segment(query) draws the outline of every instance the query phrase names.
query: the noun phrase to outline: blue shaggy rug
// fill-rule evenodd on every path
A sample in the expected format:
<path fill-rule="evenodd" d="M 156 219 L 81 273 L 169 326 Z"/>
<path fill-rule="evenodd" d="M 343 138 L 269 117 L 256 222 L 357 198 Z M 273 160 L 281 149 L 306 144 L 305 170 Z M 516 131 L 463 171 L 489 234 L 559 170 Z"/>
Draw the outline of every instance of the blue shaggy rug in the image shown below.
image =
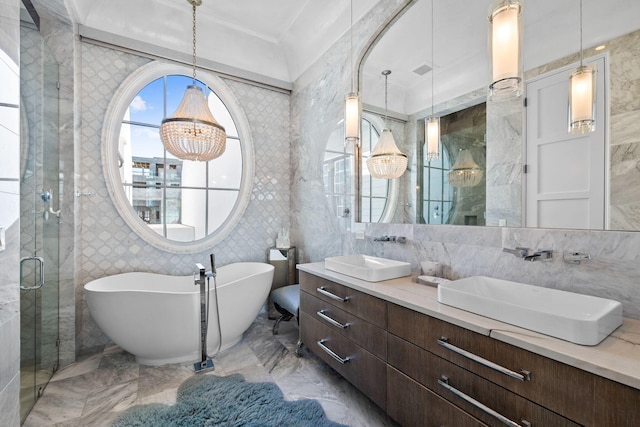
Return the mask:
<path fill-rule="evenodd" d="M 113 423 L 113 427 L 160 426 L 232 426 L 271 427 L 280 426 L 303 427 L 345 427 L 327 419 L 321 406 L 316 400 L 285 401 L 281 392 L 276 384 L 267 382 L 263 383 L 246 382 L 240 373 L 225 377 L 220 377 L 213 375 L 196 375 L 182 383 L 178 390 L 177 401 L 174 405 L 154 404 L 141 405 L 130 408 L 118 416 Z"/>

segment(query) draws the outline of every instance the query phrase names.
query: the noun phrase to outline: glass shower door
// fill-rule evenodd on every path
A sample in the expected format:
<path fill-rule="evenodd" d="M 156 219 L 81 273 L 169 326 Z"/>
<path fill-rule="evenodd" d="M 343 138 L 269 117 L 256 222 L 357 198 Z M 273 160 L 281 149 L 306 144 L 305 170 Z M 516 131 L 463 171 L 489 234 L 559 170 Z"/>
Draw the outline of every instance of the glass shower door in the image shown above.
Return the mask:
<path fill-rule="evenodd" d="M 24 420 L 49 381 L 58 366 L 59 278 L 59 249 L 58 244 L 60 179 L 59 181 L 58 104 L 58 66 L 36 27 L 31 23 L 23 22 L 21 26 L 20 86 L 21 102 L 21 178 L 20 195 L 21 213 L 20 222 L 21 262 L 20 266 L 21 344 L 21 419 Z"/>

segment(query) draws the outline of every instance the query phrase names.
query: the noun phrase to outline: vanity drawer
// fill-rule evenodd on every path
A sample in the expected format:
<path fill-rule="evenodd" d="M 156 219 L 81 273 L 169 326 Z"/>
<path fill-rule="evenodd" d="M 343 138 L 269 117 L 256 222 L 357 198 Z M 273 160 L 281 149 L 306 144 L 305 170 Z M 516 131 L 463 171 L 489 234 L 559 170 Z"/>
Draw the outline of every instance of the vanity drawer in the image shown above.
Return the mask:
<path fill-rule="evenodd" d="M 404 427 L 485 427 L 488 425 L 478 420 L 392 367 L 388 365 L 387 372 L 387 413 Z"/>
<path fill-rule="evenodd" d="M 640 426 L 640 390 L 600 377 L 596 377 L 596 384 L 595 388 L 597 391 L 594 401 L 594 411 L 595 415 L 594 422 L 590 425 L 597 426 L 635 427 Z"/>
<path fill-rule="evenodd" d="M 380 299 L 334 282 L 300 271 L 300 285 L 302 290 L 320 299 L 346 311 L 381 328 L 386 329 L 387 323 L 387 305 L 386 301 Z"/>
<path fill-rule="evenodd" d="M 396 335 L 499 385 L 547 408 L 585 425 L 591 425 L 595 412 L 594 405 L 584 405 L 584 402 L 593 402 L 595 394 L 595 375 L 497 340 L 394 304 L 389 304 L 389 333 Z M 519 380 L 493 367 L 489 367 L 479 362 L 477 357 L 493 363 L 505 369 L 515 376 L 523 375 L 523 380 Z M 458 350 L 463 350 L 468 355 L 461 355 Z M 529 375 L 523 374 L 522 370 L 529 372 Z M 442 337 L 446 337 L 446 347 L 444 341 Z"/>
<path fill-rule="evenodd" d="M 305 345 L 336 371 L 360 390 L 382 409 L 386 409 L 386 363 L 337 332 L 304 312 L 300 312 L 300 332 L 301 338 Z M 343 363 L 336 359 L 349 359 Z M 328 351 L 335 353 L 336 357 L 331 356 Z M 325 349 L 322 348 L 320 342 L 324 345 Z"/>
<path fill-rule="evenodd" d="M 402 339 L 390 334 L 388 338 L 388 363 L 397 369 L 470 414 L 491 426 L 504 426 L 504 422 L 500 421 L 496 416 L 490 415 L 488 410 L 483 410 L 478 406 L 483 405 L 509 420 L 524 425 L 521 420 L 529 421 L 532 426 L 559 427 L 576 427 L 580 425 L 552 411 L 483 378 Z M 469 402 L 472 398 L 476 403 Z M 565 385 L 568 389 L 570 384 Z"/>
<path fill-rule="evenodd" d="M 300 297 L 300 310 L 327 326 L 334 331 L 343 335 L 354 342 L 383 360 L 386 360 L 387 340 L 386 342 L 387 332 L 370 323 L 363 320 L 358 317 L 331 304 L 321 300 L 305 292 L 301 292 Z"/>

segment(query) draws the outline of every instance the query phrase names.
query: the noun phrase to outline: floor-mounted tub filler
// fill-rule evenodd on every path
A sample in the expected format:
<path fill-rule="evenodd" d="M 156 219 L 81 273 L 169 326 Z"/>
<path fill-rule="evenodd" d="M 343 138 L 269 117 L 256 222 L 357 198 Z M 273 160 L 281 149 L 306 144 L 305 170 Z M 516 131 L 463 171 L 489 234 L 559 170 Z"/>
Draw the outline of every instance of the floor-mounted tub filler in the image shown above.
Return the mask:
<path fill-rule="evenodd" d="M 200 329 L 201 315 L 200 290 L 194 283 L 194 276 L 170 276 L 151 273 L 133 272 L 105 277 L 91 281 L 84 286 L 87 304 L 93 318 L 102 331 L 116 344 L 136 357 L 137 362 L 147 365 L 158 365 L 198 360 L 201 356 Z M 220 310 L 220 325 L 222 341 L 219 336 L 216 316 L 209 317 L 206 347 L 210 349 L 226 349 L 236 344 L 255 319 L 263 306 L 270 291 L 274 272 L 273 265 L 263 263 L 241 262 L 217 268 L 217 294 Z M 214 293 L 210 292 L 209 307 L 215 307 Z"/>

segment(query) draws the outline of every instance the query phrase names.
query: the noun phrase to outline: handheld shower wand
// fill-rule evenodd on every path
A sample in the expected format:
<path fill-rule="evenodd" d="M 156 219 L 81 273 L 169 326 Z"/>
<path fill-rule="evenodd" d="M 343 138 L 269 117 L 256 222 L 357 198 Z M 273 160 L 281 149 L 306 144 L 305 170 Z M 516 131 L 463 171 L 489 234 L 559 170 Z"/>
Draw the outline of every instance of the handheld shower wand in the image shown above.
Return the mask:
<path fill-rule="evenodd" d="M 217 272 L 215 264 L 215 256 L 212 252 L 210 255 L 211 270 L 211 274 L 214 280 L 214 297 L 216 305 L 217 320 L 218 330 L 218 348 L 216 354 L 220 352 L 222 343 L 221 324 L 220 319 L 220 315 L 218 299 L 217 290 Z"/>

